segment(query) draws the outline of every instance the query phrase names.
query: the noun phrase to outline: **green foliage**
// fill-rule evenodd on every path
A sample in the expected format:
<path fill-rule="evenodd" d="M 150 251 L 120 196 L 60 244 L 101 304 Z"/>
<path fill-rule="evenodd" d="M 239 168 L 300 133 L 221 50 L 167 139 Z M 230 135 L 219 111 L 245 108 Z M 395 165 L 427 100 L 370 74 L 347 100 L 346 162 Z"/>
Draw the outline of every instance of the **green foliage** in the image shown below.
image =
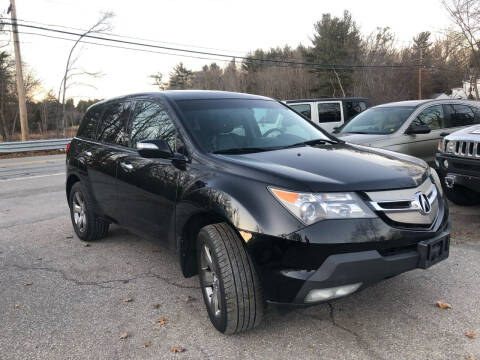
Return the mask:
<path fill-rule="evenodd" d="M 312 63 L 325 64 L 330 66 L 314 69 L 312 71 L 318 80 L 312 91 L 320 96 L 334 96 L 351 95 L 351 93 L 347 90 L 351 88 L 352 83 L 353 69 L 336 69 L 342 65 L 350 65 L 357 64 L 361 58 L 362 48 L 362 41 L 359 29 L 349 12 L 345 11 L 342 18 L 333 17 L 329 14 L 323 14 L 321 20 L 314 25 L 315 33 L 312 40 L 313 47 L 306 52 L 306 59 Z M 342 88 L 348 92 L 344 94 Z"/>
<path fill-rule="evenodd" d="M 169 84 L 168 85 L 168 89 L 188 89 L 192 87 L 193 72 L 185 67 L 181 61 L 180 63 L 176 65 L 170 74 Z"/>

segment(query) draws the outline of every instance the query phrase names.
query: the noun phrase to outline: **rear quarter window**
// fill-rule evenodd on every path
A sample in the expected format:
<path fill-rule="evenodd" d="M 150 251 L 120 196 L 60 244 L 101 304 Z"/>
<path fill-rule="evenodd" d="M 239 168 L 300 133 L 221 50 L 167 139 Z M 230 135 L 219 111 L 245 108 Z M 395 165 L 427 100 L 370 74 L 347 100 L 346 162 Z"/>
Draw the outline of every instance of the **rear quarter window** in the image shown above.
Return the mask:
<path fill-rule="evenodd" d="M 103 106 L 95 106 L 86 112 L 81 125 L 76 136 L 85 139 L 96 140 L 96 133 L 97 127 L 103 111 Z"/>

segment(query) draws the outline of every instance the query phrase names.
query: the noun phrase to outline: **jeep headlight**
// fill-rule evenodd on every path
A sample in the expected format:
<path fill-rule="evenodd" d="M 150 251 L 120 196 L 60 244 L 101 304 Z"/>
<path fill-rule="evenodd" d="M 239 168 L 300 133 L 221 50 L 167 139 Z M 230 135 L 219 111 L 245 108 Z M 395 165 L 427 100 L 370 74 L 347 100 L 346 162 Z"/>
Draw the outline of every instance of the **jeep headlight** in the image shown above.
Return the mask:
<path fill-rule="evenodd" d="M 445 150 L 443 150 L 447 153 L 454 153 L 455 149 L 455 141 L 445 141 Z"/>
<path fill-rule="evenodd" d="M 296 217 L 305 224 L 309 225 L 322 220 L 329 219 L 364 218 L 372 218 L 376 217 L 372 210 L 361 200 L 357 194 L 351 192 L 341 193 L 336 192 L 328 193 L 308 193 L 294 192 L 268 187 L 270 191 L 279 202 Z"/>

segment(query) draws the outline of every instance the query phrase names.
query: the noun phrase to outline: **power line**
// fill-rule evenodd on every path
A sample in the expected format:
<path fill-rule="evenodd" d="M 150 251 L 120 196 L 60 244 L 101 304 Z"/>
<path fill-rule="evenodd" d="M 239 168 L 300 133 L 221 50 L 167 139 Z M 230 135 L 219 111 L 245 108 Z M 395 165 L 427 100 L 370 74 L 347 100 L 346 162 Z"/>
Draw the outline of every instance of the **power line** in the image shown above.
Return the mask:
<path fill-rule="evenodd" d="M 173 53 L 169 52 L 159 51 L 129 47 L 107 44 L 95 42 L 80 40 L 79 42 L 81 43 L 112 48 L 143 52 L 150 53 L 166 55 L 171 56 L 176 56 L 189 58 L 206 60 L 213 61 L 219 61 L 227 63 L 233 60 L 230 59 L 222 59 L 210 57 L 205 57 L 190 55 Z M 60 40 L 64 40 L 73 42 L 77 40 L 76 39 L 61 37 L 50 35 L 31 32 L 18 31 L 18 33 L 26 35 L 31 35 Z M 294 67 L 287 64 L 270 64 L 261 64 L 264 65 L 274 67 Z M 323 69 L 318 69 L 321 71 L 332 71 L 331 69 L 325 68 Z M 406 68 L 393 68 L 393 70 L 403 70 Z M 255 60 L 245 60 L 246 62 L 250 62 L 255 63 Z M 13 32 L 13 31 L 8 29 L 4 29 L 4 31 Z"/>
<path fill-rule="evenodd" d="M 34 29 L 59 33 L 74 36 L 90 38 L 105 41 L 152 48 L 158 48 L 163 50 L 176 51 L 185 53 L 220 57 L 232 59 L 234 58 L 249 61 L 257 61 L 261 63 L 268 63 L 294 65 L 309 66 L 331 70 L 344 70 L 364 68 L 418 68 L 419 65 L 405 64 L 373 65 L 366 65 L 362 64 L 350 65 L 323 64 L 302 62 L 287 60 L 265 59 L 251 57 L 249 56 L 238 56 L 230 54 L 224 54 L 209 52 L 171 47 L 143 43 L 117 39 L 87 34 L 86 35 L 69 31 L 48 28 L 48 27 L 23 24 L 17 24 L 21 26 Z M 11 25 L 11 23 L 4 22 L 0 22 L 3 25 Z M 424 65 L 424 67 L 434 67 Z"/>
<path fill-rule="evenodd" d="M 165 44 L 181 46 L 201 49 L 222 51 L 225 52 L 232 52 L 242 54 L 248 53 L 248 51 L 232 50 L 211 47 L 207 47 L 195 45 L 180 43 L 163 41 L 150 39 L 146 38 L 136 37 L 108 32 L 96 32 L 99 34 L 106 35 L 123 38 L 152 42 L 161 44 Z M 61 28 L 81 31 L 86 33 L 87 29 L 80 28 L 76 27 L 72 27 L 61 25 L 44 23 L 36 21 L 21 19 L 17 19 L 17 21 L 28 23 Z M 1 17 L 0 16 L 0 20 L 10 20 L 9 18 Z"/>

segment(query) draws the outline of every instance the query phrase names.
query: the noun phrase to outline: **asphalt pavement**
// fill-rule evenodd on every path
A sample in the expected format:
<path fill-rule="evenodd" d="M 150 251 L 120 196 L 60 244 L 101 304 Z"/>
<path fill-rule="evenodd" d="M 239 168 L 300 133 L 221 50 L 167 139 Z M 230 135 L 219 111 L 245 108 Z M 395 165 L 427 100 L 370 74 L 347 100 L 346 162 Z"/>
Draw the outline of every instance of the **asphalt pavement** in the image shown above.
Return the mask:
<path fill-rule="evenodd" d="M 468 354 L 480 360 L 480 207 L 466 208 L 453 206 L 451 210 L 454 230 L 450 258 L 426 270 L 415 270 L 385 281 L 343 299 L 307 308 L 287 309 L 269 306 L 263 323 L 254 331 L 232 336 L 223 336 L 211 326 L 202 300 L 197 277 L 186 279 L 182 277 L 175 254 L 113 225 L 107 238 L 87 246 L 75 236 L 70 222 L 64 188 L 64 156 L 55 156 L 0 160 L 0 359 L 154 359 L 163 358 L 198 359 L 465 359 Z M 451 309 L 441 309 L 434 305 L 439 300 L 453 305 Z M 172 345 L 185 349 L 183 353 L 171 353 Z M 160 316 L 167 319 L 165 326 L 157 322 Z M 469 338 L 466 333 L 478 334 L 477 338 Z"/>

